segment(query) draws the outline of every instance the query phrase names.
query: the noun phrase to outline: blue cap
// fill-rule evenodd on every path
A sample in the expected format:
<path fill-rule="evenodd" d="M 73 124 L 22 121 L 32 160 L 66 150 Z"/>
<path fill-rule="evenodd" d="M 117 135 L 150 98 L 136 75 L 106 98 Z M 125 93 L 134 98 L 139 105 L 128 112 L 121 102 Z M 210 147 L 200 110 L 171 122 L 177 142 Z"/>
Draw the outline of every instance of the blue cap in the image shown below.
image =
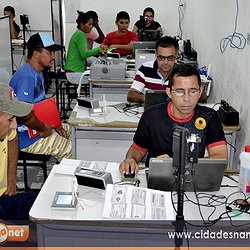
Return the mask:
<path fill-rule="evenodd" d="M 44 32 L 40 32 L 35 34 L 30 37 L 27 43 L 27 46 L 28 50 L 42 48 L 44 48 L 50 51 L 57 51 L 62 49 L 62 46 L 58 44 L 55 44 L 55 43 L 52 38 L 48 33 Z"/>

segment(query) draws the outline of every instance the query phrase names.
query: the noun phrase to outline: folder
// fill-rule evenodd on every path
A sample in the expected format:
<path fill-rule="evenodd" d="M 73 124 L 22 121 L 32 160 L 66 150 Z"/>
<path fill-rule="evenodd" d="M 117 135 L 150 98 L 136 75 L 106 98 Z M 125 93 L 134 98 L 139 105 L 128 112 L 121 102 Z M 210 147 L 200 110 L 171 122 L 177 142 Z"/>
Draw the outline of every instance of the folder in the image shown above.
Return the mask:
<path fill-rule="evenodd" d="M 59 111 L 57 105 L 56 106 L 56 101 L 54 97 L 52 97 L 37 103 L 35 103 L 32 111 L 37 118 L 38 119 L 43 123 L 46 125 L 51 125 L 55 128 L 56 128 L 62 125 L 62 124 Z M 30 138 L 32 138 L 39 135 L 39 132 L 30 128 L 28 128 L 28 133 Z"/>

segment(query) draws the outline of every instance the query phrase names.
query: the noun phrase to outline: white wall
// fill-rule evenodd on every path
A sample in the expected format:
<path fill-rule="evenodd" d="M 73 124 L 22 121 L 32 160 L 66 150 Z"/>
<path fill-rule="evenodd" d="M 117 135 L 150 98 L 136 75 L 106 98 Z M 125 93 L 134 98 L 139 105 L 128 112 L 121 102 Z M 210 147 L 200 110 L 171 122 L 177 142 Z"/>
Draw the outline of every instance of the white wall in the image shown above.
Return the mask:
<path fill-rule="evenodd" d="M 0 15 L 3 15 L 3 10 L 5 6 L 10 5 L 14 7 L 16 12 L 16 16 L 15 20 L 18 25 L 22 28 L 20 22 L 20 15 L 24 14 L 28 15 L 31 30 L 47 31 L 51 31 L 51 13 L 50 0 L 1 0 L 0 3 Z"/>
<path fill-rule="evenodd" d="M 240 121 L 241 129 L 237 135 L 237 156 L 246 144 L 250 144 L 250 87 L 248 75 L 250 72 L 250 44 L 241 50 L 237 49 L 232 49 L 229 45 L 224 53 L 220 53 L 220 40 L 225 37 L 233 33 L 234 29 L 234 23 L 236 12 L 236 0 L 186 0 L 186 13 L 183 23 L 184 37 L 190 38 L 193 45 L 198 52 L 198 58 L 200 66 L 205 65 L 212 64 L 211 75 L 214 80 L 213 85 L 212 94 L 209 101 L 216 102 L 224 99 L 232 106 L 240 112 Z M 239 10 L 237 32 L 242 33 L 245 37 L 250 31 L 249 13 L 250 7 L 250 1 L 246 0 L 239 0 Z"/>

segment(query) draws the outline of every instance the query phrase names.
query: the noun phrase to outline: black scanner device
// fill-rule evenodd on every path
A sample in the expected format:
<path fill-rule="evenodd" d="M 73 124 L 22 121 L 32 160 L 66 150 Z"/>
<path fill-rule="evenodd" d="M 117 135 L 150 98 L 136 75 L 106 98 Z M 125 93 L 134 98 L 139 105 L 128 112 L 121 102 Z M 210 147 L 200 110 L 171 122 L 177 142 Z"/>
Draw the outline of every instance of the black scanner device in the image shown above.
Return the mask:
<path fill-rule="evenodd" d="M 129 167 L 129 173 L 128 174 L 124 173 L 124 178 L 134 178 L 135 176 L 135 172 L 133 173 L 131 173 L 131 167 Z"/>

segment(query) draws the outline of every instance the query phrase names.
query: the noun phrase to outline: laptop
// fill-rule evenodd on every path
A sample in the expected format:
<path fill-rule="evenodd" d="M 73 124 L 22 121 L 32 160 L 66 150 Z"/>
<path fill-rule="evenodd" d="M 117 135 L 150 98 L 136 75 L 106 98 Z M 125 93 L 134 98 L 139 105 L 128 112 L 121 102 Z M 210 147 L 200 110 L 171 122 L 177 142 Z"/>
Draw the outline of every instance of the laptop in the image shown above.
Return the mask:
<path fill-rule="evenodd" d="M 150 107 L 154 105 L 162 103 L 167 102 L 170 100 L 168 96 L 167 95 L 165 90 L 146 90 L 145 94 L 144 107 L 144 111 Z"/>
<path fill-rule="evenodd" d="M 136 49 L 135 52 L 135 71 L 136 73 L 140 66 L 145 62 L 151 61 L 155 60 L 155 49 Z"/>
<path fill-rule="evenodd" d="M 218 191 L 220 188 L 222 180 L 224 175 L 224 171 L 227 166 L 227 161 L 223 159 L 199 158 L 197 164 L 194 164 L 194 176 L 192 176 L 191 171 L 191 167 L 187 167 L 184 189 L 186 191 L 201 191 L 205 192 Z M 165 191 L 176 191 L 177 189 L 175 174 L 176 169 L 172 165 L 172 158 L 151 158 L 149 163 L 148 182 L 148 188 L 160 190 Z"/>
<path fill-rule="evenodd" d="M 138 49 L 155 49 L 156 42 L 152 41 L 135 41 L 133 45 L 134 53 L 135 55 L 135 50 Z"/>
<path fill-rule="evenodd" d="M 140 40 L 145 41 L 155 41 L 159 38 L 159 34 L 158 30 L 146 29 L 140 32 L 142 33 L 138 35 Z"/>

